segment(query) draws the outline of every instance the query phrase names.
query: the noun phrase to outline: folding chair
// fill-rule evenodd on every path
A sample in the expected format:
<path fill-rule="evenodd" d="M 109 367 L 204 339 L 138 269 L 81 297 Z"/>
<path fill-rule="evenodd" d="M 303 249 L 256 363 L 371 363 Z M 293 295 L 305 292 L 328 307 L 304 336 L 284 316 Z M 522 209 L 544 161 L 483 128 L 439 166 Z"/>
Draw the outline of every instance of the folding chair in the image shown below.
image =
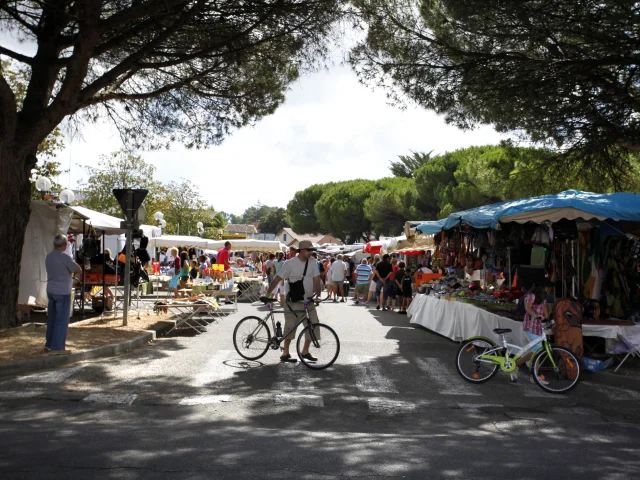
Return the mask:
<path fill-rule="evenodd" d="M 624 343 L 629 349 L 627 353 L 619 365 L 615 368 L 614 372 L 617 372 L 618 370 L 623 364 L 629 356 L 634 356 L 640 359 L 640 345 L 635 345 L 633 344 L 621 335 L 618 336 L 620 341 Z"/>

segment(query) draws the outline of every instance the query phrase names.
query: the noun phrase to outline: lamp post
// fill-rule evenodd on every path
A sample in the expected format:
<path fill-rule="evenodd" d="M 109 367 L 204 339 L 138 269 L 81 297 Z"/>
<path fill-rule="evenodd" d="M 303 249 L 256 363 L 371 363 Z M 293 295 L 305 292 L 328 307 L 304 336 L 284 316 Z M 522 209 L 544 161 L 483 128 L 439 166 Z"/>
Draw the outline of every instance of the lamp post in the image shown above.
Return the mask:
<path fill-rule="evenodd" d="M 75 199 L 75 194 L 69 189 L 65 189 L 60 192 L 59 196 L 59 200 L 63 203 L 67 205 L 70 205 Z"/>
<path fill-rule="evenodd" d="M 51 190 L 52 184 L 51 180 L 47 177 L 43 176 L 39 176 L 35 182 L 36 188 L 41 194 L 41 200 L 44 200 L 45 194 L 49 192 Z"/>
<path fill-rule="evenodd" d="M 198 233 L 201 237 L 203 235 L 204 231 L 203 223 L 201 222 L 197 222 L 196 226 L 197 228 Z"/>
<path fill-rule="evenodd" d="M 166 226 L 166 222 L 163 217 L 165 217 L 163 213 L 159 211 L 158 211 L 154 214 L 154 218 L 156 221 L 157 226 L 161 229 L 161 235 L 162 233 L 162 229 Z"/>

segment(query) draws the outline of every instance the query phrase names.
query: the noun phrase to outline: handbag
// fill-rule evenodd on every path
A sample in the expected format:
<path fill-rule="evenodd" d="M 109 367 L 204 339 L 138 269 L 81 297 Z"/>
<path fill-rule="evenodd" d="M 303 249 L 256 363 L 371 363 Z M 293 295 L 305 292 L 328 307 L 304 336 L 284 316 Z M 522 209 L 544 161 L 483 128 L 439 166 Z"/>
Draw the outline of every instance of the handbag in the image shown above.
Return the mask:
<path fill-rule="evenodd" d="M 294 282 L 289 282 L 289 292 L 287 295 L 287 301 L 292 302 L 300 302 L 304 301 L 305 290 L 304 289 L 304 277 L 306 276 L 308 265 L 308 258 L 305 263 L 305 267 L 303 273 L 303 277 L 301 280 Z"/>

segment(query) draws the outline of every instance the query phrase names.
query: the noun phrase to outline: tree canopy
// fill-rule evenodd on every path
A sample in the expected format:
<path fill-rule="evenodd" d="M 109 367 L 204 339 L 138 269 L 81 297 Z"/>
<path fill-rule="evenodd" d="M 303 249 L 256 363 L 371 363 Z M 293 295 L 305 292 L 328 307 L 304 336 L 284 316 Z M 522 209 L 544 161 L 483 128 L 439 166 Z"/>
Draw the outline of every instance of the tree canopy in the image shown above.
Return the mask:
<path fill-rule="evenodd" d="M 316 184 L 295 193 L 293 199 L 288 203 L 287 208 L 288 215 L 291 221 L 291 226 L 294 231 L 301 233 L 326 233 L 328 229 L 322 226 L 316 214 L 315 205 L 320 199 L 326 189 L 332 185 L 332 182 L 327 184 Z"/>
<path fill-rule="evenodd" d="M 282 208 L 273 208 L 269 213 L 262 217 L 259 224 L 259 231 L 262 233 L 269 233 L 276 234 L 280 232 L 283 228 L 292 226 L 288 217 L 286 209 Z"/>
<path fill-rule="evenodd" d="M 629 151 L 640 151 L 640 102 L 637 51 L 640 45 L 640 8 L 637 3 L 612 0 L 530 0 L 522 1 L 500 0 L 354 0 L 367 26 L 367 36 L 352 50 L 351 63 L 365 83 L 385 87 L 396 100 L 410 99 L 423 107 L 445 115 L 446 121 L 466 129 L 480 123 L 493 125 L 500 132 L 520 131 L 536 142 L 541 142 L 568 154 L 561 159 L 567 164 L 578 162 L 579 168 L 608 173 L 615 182 L 622 181 L 629 171 Z"/>
<path fill-rule="evenodd" d="M 285 92 L 304 70 L 318 66 L 326 56 L 328 39 L 335 23 L 344 13 L 343 2 L 336 0 L 226 0 L 222 2 L 210 0 L 138 0 L 134 1 L 106 0 L 60 1 L 0 2 L 0 29 L 27 43 L 36 45 L 33 55 L 23 53 L 0 43 L 0 54 L 27 69 L 29 73 L 23 101 L 19 104 L 18 93 L 10 84 L 4 67 L 0 65 L 0 188 L 0 215 L 7 228 L 0 230 L 0 242 L 10 253 L 7 272 L 0 280 L 0 327 L 7 327 L 16 317 L 21 252 L 29 215 L 30 175 L 37 162 L 37 147 L 64 120 L 71 117 L 70 125 L 105 118 L 112 120 L 128 148 L 159 147 L 178 141 L 191 148 L 220 143 L 231 130 L 254 122 L 274 112 L 284 100 Z"/>

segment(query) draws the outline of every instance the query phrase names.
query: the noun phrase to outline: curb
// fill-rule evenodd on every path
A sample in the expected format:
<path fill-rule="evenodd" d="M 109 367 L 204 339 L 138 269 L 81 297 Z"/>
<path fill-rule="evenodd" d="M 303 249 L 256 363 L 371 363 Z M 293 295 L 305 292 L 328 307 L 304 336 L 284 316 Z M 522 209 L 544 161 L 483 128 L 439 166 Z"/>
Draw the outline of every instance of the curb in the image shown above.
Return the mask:
<path fill-rule="evenodd" d="M 172 320 L 165 320 L 156 330 L 147 330 L 143 334 L 126 341 L 106 345 L 88 350 L 72 353 L 68 355 L 46 356 L 31 360 L 25 360 L 7 364 L 0 365 L 0 377 L 5 376 L 19 374 L 67 365 L 91 359 L 118 355 L 141 347 L 156 339 L 160 335 L 167 332 L 173 328 L 176 322 Z"/>

